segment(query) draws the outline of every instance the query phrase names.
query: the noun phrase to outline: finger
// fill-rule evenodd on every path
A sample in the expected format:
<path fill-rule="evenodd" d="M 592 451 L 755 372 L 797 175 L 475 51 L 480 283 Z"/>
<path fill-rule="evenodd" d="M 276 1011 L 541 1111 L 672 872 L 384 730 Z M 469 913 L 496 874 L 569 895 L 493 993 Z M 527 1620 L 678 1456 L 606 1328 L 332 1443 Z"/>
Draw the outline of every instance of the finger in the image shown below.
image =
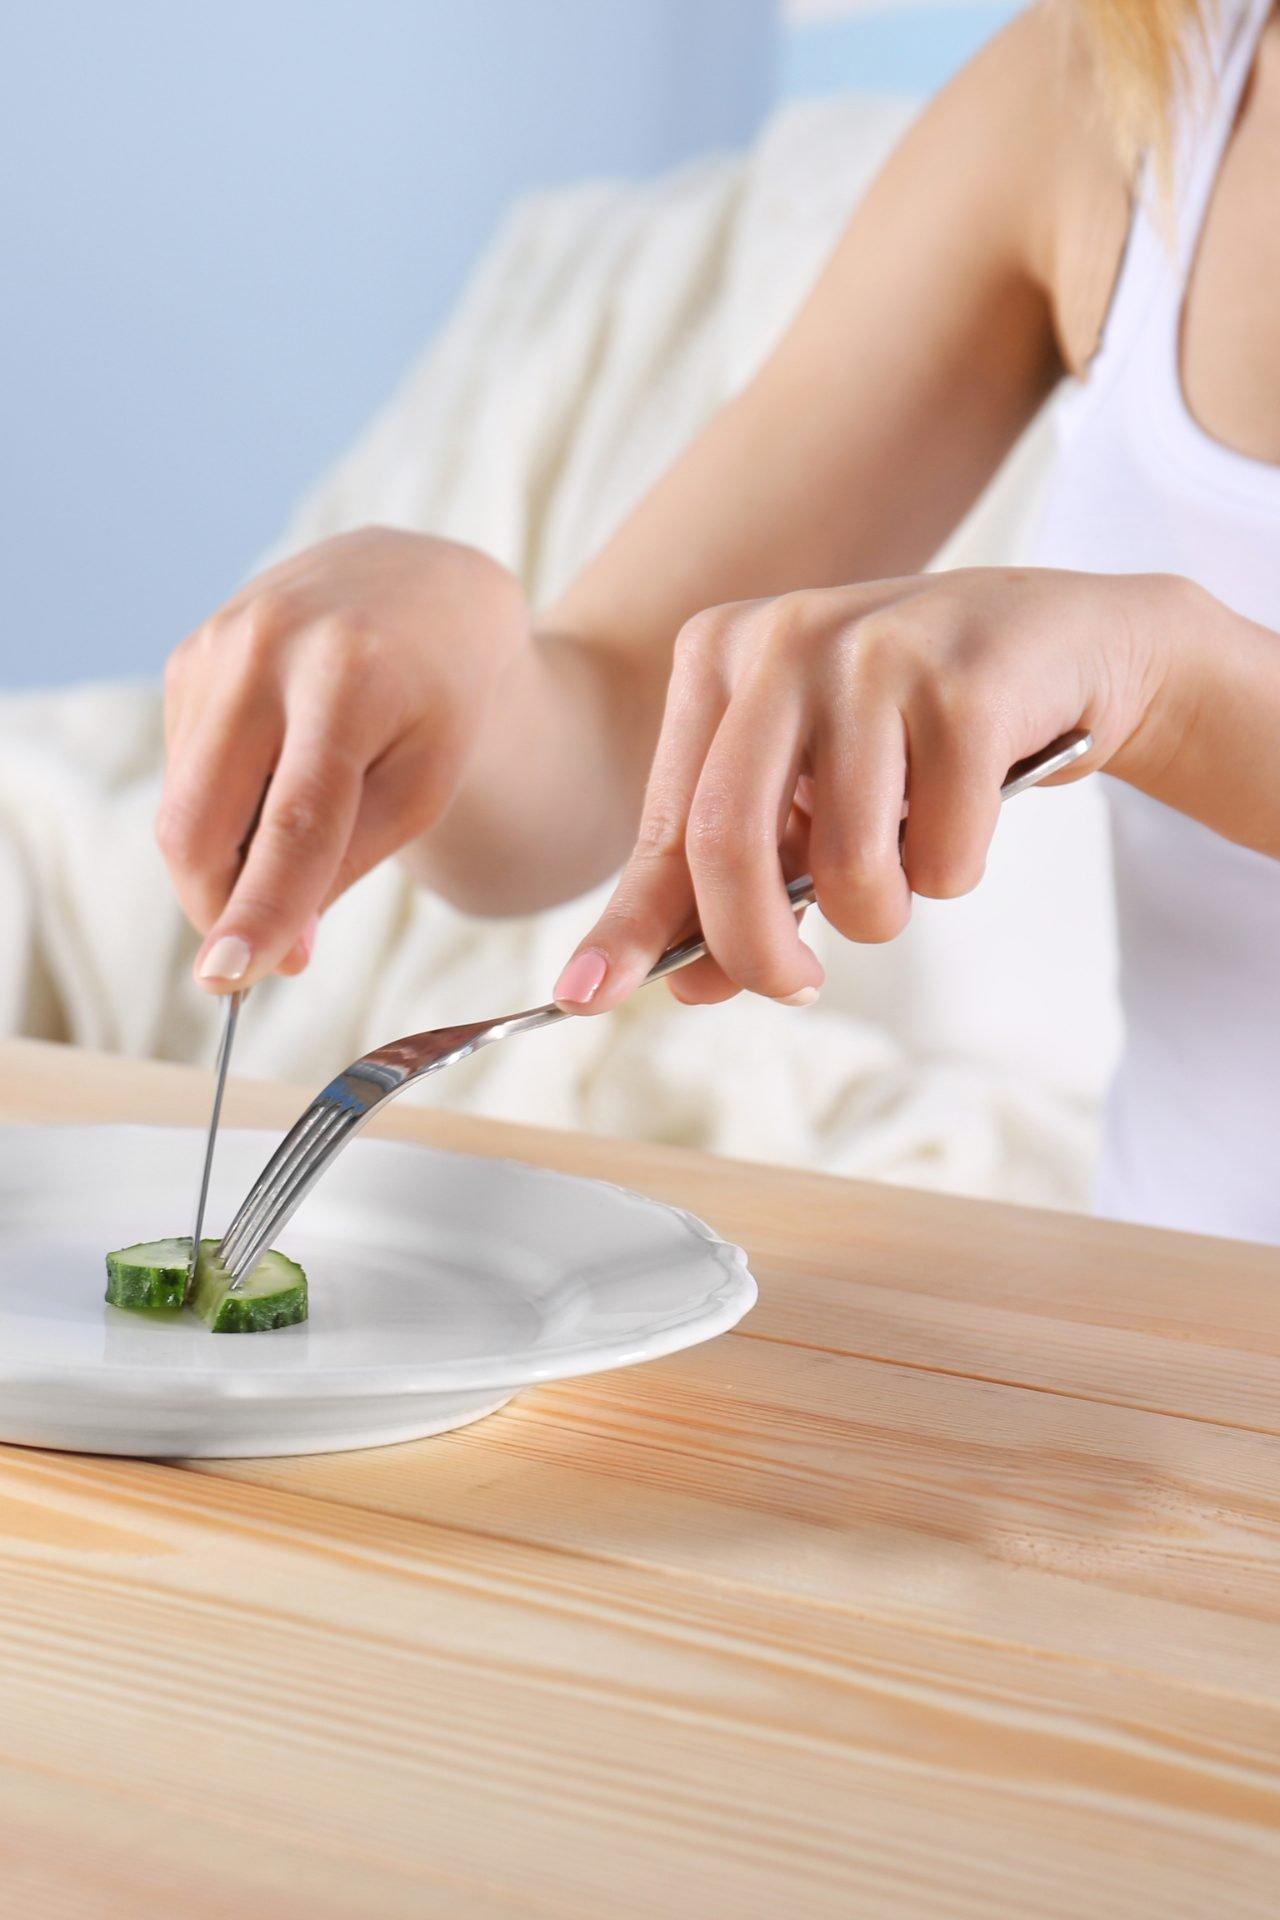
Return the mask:
<path fill-rule="evenodd" d="M 283 738 L 283 717 L 274 702 L 230 687 L 223 695 L 212 697 L 200 724 L 189 731 L 181 746 L 170 745 L 155 828 L 156 839 L 184 911 L 200 933 L 205 933 L 225 907 L 241 863 L 242 851 L 278 756 Z"/>
<path fill-rule="evenodd" d="M 306 970 L 313 955 L 319 927 L 319 915 L 315 914 L 309 918 L 299 938 L 290 952 L 277 966 L 276 973 L 292 978 Z"/>
<path fill-rule="evenodd" d="M 196 978 L 211 991 L 248 987 L 287 958 L 311 916 L 318 911 L 338 871 L 358 812 L 364 771 L 359 759 L 340 746 L 293 730 L 288 737 L 239 876 L 223 911 L 207 934 L 196 963 Z"/>
<path fill-rule="evenodd" d="M 682 1004 L 691 1006 L 721 1004 L 745 991 L 712 956 L 704 958 L 668 977 L 668 989 L 674 998 Z M 811 997 L 805 992 L 793 1004 L 806 1005 L 811 1003 Z M 796 916 L 798 926 L 803 921 L 803 911 Z"/>
<path fill-rule="evenodd" d="M 669 992 L 679 1003 L 690 1006 L 718 1004 L 737 996 L 742 990 L 738 984 L 729 979 L 713 956 L 709 952 L 704 957 L 681 968 L 667 977 L 666 984 Z M 702 931 L 692 917 L 682 928 L 678 940 L 699 936 Z"/>
<path fill-rule="evenodd" d="M 687 847 L 700 924 L 710 950 L 727 976 L 739 985 L 767 997 L 802 1004 L 815 997 L 825 977 L 820 962 L 800 938 L 782 870 L 781 845 L 806 747 L 804 712 L 799 700 L 770 672 L 760 672 L 747 678 L 730 704 L 708 752 L 690 812 Z"/>
<path fill-rule="evenodd" d="M 667 982 L 668 991 L 678 1003 L 688 1006 L 698 1006 L 720 1004 L 738 996 L 743 989 L 728 977 L 715 960 L 709 956 L 669 976 Z"/>
<path fill-rule="evenodd" d="M 357 815 L 347 847 L 323 901 L 324 910 L 368 872 L 406 846 L 433 825 L 449 799 L 450 784 L 441 781 L 438 757 L 432 756 L 426 736 L 414 732 L 387 750 L 366 772 Z"/>
<path fill-rule="evenodd" d="M 742 989 L 727 976 L 714 958 L 709 956 L 669 976 L 667 986 L 673 997 L 685 1005 L 707 1005 L 721 1003 L 737 995 Z M 810 825 L 809 812 L 797 802 L 793 807 L 782 839 L 781 858 L 784 875 L 789 880 L 810 871 L 809 841 Z M 801 924 L 808 909 L 806 905 L 797 912 L 797 925 Z M 806 782 L 808 777 L 803 775 L 797 785 L 797 795 Z"/>
<path fill-rule="evenodd" d="M 898 707 L 864 700 L 861 711 L 850 702 L 829 713 L 814 742 L 810 858 L 817 902 L 826 920 L 845 938 L 859 942 L 884 942 L 900 933 L 910 917 L 910 890 L 901 864 L 899 832 L 907 768 L 905 731 Z"/>
<path fill-rule="evenodd" d="M 408 736 L 376 761 L 364 778 L 356 820 L 336 873 L 325 894 L 321 909 L 309 917 L 291 951 L 275 966 L 278 973 L 292 977 L 304 971 L 313 956 L 322 912 L 362 877 L 426 829 L 440 809 L 438 783 L 432 781 L 424 765 L 424 748 L 417 736 Z"/>
<path fill-rule="evenodd" d="M 422 743 L 416 737 L 408 737 L 381 757 L 365 775 L 356 819 L 337 871 L 325 894 L 321 910 L 310 916 L 293 948 L 276 967 L 278 974 L 297 976 L 309 965 L 316 943 L 321 913 L 368 872 L 426 830 L 439 810 L 439 794 L 425 769 Z"/>
<path fill-rule="evenodd" d="M 640 984 L 655 961 L 695 920 L 695 899 L 685 851 L 686 825 L 699 773 L 727 701 L 723 687 L 716 675 L 678 664 L 673 674 L 645 798 L 636 844 L 604 911 L 562 970 L 553 993 L 557 1004 L 574 1013 L 610 1011 Z"/>
<path fill-rule="evenodd" d="M 957 898 L 971 891 L 981 880 L 1000 808 L 1000 788 L 1009 761 L 1005 743 L 997 729 L 976 716 L 972 724 L 956 725 L 930 715 L 911 717 L 909 805 L 901 859 L 912 891 L 928 898 Z"/>

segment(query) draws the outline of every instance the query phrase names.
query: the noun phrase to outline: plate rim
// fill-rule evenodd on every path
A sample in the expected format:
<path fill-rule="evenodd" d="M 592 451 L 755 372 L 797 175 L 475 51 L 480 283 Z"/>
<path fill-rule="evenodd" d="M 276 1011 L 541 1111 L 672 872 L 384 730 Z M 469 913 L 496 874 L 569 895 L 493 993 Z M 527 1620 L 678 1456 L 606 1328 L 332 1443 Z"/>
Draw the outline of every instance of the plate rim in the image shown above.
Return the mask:
<path fill-rule="evenodd" d="M 744 1248 L 728 1240 L 690 1210 L 610 1180 L 550 1167 L 512 1155 L 476 1154 L 428 1143 L 366 1134 L 351 1143 L 354 1150 L 393 1150 L 495 1168 L 501 1176 L 600 1189 L 633 1206 L 656 1210 L 677 1221 L 719 1267 L 721 1276 L 694 1310 L 646 1335 L 613 1344 L 598 1340 L 542 1349 L 504 1362 L 493 1357 L 423 1363 L 417 1368 L 381 1364 L 335 1368 L 316 1375 L 258 1368 L 244 1374 L 168 1363 L 163 1372 L 142 1363 L 117 1363 L 96 1372 L 78 1363 L 23 1362 L 0 1353 L 0 1381 L 23 1386 L 86 1384 L 105 1400 L 161 1401 L 196 1383 L 227 1404 L 274 1398 L 292 1402 L 353 1400 L 375 1393 L 386 1398 L 521 1388 L 640 1364 L 691 1348 L 730 1330 L 750 1311 L 760 1293 Z M 189 1123 L 120 1121 L 60 1122 L 21 1121 L 0 1123 L 0 1139 L 19 1133 L 41 1138 L 82 1134 L 199 1134 L 199 1125 Z M 263 1142 L 265 1154 L 275 1149 L 280 1136 L 270 1128 L 228 1125 L 226 1131 Z"/>

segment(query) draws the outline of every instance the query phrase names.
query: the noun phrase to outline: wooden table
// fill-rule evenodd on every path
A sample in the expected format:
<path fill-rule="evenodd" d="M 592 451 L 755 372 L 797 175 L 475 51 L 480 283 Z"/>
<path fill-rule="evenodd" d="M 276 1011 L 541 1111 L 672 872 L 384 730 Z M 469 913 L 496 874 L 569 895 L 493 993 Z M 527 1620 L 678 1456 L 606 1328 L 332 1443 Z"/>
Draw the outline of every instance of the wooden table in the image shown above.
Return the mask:
<path fill-rule="evenodd" d="M 177 1466 L 0 1449 L 0 1911 L 16 1920 L 436 1920 L 658 1920 L 859 1920 L 1224 1919 L 1280 1913 L 1280 1256 L 1270 1252 L 400 1109 L 384 1131 L 608 1176 L 695 1209 L 750 1249 L 762 1300 L 740 1331 L 643 1368 L 529 1392 L 490 1420 L 448 1437 L 361 1455 Z M 0 1046 L 0 1119 L 194 1121 L 204 1113 L 205 1076 L 17 1043 Z M 241 1082 L 228 1095 L 229 1122 L 283 1124 L 301 1105 L 296 1091 Z"/>

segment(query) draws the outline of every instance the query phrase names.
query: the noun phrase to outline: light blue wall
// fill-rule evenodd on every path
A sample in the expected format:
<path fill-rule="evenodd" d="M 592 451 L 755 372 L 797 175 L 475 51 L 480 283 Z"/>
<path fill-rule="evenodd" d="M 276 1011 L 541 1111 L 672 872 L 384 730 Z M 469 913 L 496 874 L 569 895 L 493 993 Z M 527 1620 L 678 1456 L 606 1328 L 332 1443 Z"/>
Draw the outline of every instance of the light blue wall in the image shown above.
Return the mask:
<path fill-rule="evenodd" d="M 292 498 L 358 428 L 438 322 L 503 208 L 519 190 L 594 173 L 648 174 L 696 151 L 747 141 L 777 82 L 773 0 L 4 0 L 0 35 L 0 684 L 34 685 L 158 668 L 169 645 L 219 601 L 281 524 Z"/>
<path fill-rule="evenodd" d="M 882 4 L 867 0 L 842 12 L 796 17 L 785 29 L 780 90 L 788 98 L 824 95 L 851 88 L 909 94 L 927 94 L 946 82 L 984 43 L 1018 11 L 1024 0 L 895 0 Z"/>

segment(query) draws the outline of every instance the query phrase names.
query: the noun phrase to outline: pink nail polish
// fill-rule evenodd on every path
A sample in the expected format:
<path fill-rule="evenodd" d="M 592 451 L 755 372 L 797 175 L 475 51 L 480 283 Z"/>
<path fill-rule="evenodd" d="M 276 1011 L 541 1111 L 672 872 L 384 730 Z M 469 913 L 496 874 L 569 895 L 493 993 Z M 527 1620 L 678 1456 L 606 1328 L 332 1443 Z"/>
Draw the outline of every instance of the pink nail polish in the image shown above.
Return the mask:
<path fill-rule="evenodd" d="M 239 935 L 224 935 L 215 942 L 197 969 L 197 978 L 202 981 L 224 981 L 233 983 L 242 979 L 248 970 L 252 958 L 249 944 Z"/>
<path fill-rule="evenodd" d="M 608 966 L 607 957 L 596 949 L 588 949 L 577 955 L 567 964 L 556 983 L 553 998 L 559 1004 L 582 1006 L 589 1004 L 598 991 L 606 976 Z"/>

